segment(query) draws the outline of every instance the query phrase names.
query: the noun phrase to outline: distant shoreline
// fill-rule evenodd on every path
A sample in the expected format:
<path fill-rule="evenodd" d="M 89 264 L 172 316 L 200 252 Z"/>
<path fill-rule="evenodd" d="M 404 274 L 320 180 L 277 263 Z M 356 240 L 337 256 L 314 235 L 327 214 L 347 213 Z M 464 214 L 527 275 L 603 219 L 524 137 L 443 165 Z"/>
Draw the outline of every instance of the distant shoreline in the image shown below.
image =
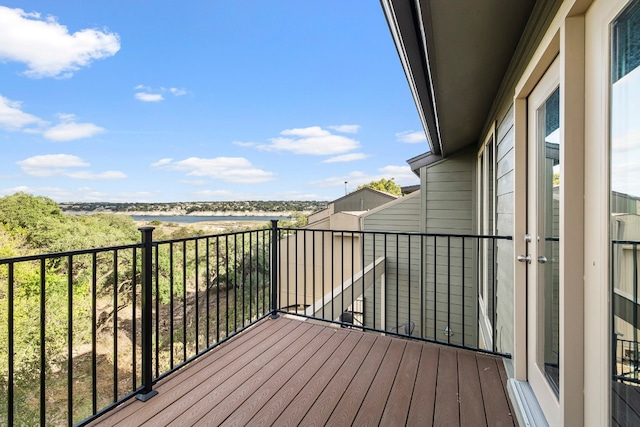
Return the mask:
<path fill-rule="evenodd" d="M 289 220 L 290 216 L 274 215 L 192 215 L 144 215 L 137 214 L 133 215 L 127 215 L 137 222 L 150 222 L 154 221 L 182 223 L 211 222 L 226 222 L 230 221 L 247 222 L 265 222 L 273 219 L 276 220 Z"/>
<path fill-rule="evenodd" d="M 279 218 L 290 218 L 298 212 L 278 212 L 258 211 L 254 212 L 250 211 L 200 211 L 187 213 L 183 211 L 120 211 L 116 212 L 108 210 L 94 210 L 92 211 L 63 211 L 65 214 L 78 216 L 98 214 L 100 213 L 141 217 L 168 217 L 221 217 L 231 219 L 237 218 L 241 221 L 241 218 L 250 217 L 254 218 L 256 217 Z M 306 216 L 311 212 L 300 212 Z"/>

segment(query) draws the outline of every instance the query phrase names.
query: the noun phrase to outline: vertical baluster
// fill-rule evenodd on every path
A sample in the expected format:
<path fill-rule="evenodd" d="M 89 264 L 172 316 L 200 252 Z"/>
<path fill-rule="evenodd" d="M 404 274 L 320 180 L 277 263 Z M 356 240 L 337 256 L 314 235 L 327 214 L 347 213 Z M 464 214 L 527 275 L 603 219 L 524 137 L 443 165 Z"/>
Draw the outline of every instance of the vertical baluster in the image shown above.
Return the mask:
<path fill-rule="evenodd" d="M 175 333 L 174 312 L 174 245 L 172 241 L 169 245 L 169 255 L 170 261 L 169 276 L 170 298 L 170 311 L 169 315 L 170 331 L 170 369 L 173 369 L 174 365 L 174 337 Z"/>
<path fill-rule="evenodd" d="M 205 241 L 206 246 L 205 255 L 206 259 L 205 263 L 206 267 L 205 295 L 206 303 L 206 347 L 209 348 L 210 346 L 210 292 L 211 286 L 210 273 L 210 240 L 208 236 Z"/>
<path fill-rule="evenodd" d="M 46 266 L 45 259 L 41 257 L 40 262 L 40 343 L 40 425 L 42 426 L 46 425 L 46 341 Z M 93 395 L 95 395 L 95 388 L 93 388 Z M 95 318 L 95 308 L 93 311 Z M 95 404 L 93 410 L 95 414 Z"/>
<path fill-rule="evenodd" d="M 67 351 L 67 413 L 68 425 L 73 425 L 73 259 L 70 254 L 67 259 L 67 290 L 68 294 L 67 317 L 68 322 Z M 117 399 L 117 395 L 114 395 L 114 399 Z M 115 316 L 115 308 L 114 310 L 114 318 Z M 113 354 L 117 356 L 117 352 Z"/>
<path fill-rule="evenodd" d="M 182 309 L 182 331 L 183 341 L 182 346 L 183 352 L 183 357 L 182 362 L 185 362 L 187 358 L 187 291 L 186 293 L 187 281 L 186 269 L 187 263 L 187 251 L 186 240 L 182 240 Z"/>
<path fill-rule="evenodd" d="M 92 252 L 91 293 L 91 307 L 92 313 L 91 330 L 92 364 L 92 414 L 97 413 L 97 268 L 97 252 Z M 43 259 L 42 268 L 44 272 L 44 261 Z"/>
<path fill-rule="evenodd" d="M 137 346 L 137 314 L 136 310 L 137 300 L 137 276 L 136 272 L 137 262 L 137 248 L 134 247 L 132 257 L 132 382 L 131 386 L 133 392 L 137 387 L 137 360 L 136 356 Z"/>
<path fill-rule="evenodd" d="M 116 249 L 113 252 L 113 362 L 113 402 L 118 401 L 118 253 Z"/>
<path fill-rule="evenodd" d="M 195 276 L 195 326 L 195 354 L 199 354 L 199 346 L 200 336 L 199 334 L 200 330 L 199 325 L 200 321 L 199 310 L 199 270 L 198 266 L 199 262 L 199 253 L 198 249 L 199 245 L 199 241 L 197 238 L 194 242 L 194 252 L 195 264 L 194 268 Z"/>
<path fill-rule="evenodd" d="M 278 254 L 278 229 L 277 220 L 272 220 L 271 237 L 272 241 L 271 254 L 271 317 L 275 318 L 279 317 L 277 310 L 278 310 L 278 303 L 277 286 L 278 276 L 277 272 Z"/>
<path fill-rule="evenodd" d="M 7 329 L 8 337 L 8 358 L 7 399 L 7 413 L 8 425 L 14 425 L 14 356 L 15 352 L 14 345 L 14 263 L 8 263 L 8 292 L 7 296 L 8 312 L 8 325 Z"/>

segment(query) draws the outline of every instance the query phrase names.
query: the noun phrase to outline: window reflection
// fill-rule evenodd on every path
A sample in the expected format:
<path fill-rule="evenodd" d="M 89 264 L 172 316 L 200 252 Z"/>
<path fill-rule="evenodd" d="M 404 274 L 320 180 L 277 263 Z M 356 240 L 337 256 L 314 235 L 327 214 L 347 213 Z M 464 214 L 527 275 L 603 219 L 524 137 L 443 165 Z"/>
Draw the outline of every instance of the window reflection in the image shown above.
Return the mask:
<path fill-rule="evenodd" d="M 625 424 L 640 411 L 640 403 L 627 397 L 640 391 L 640 348 L 638 343 L 640 326 L 638 273 L 640 266 L 640 73 L 640 1 L 636 0 L 618 17 L 612 26 L 612 51 L 611 122 L 610 180 L 611 190 L 611 272 L 613 296 L 613 319 L 614 335 L 612 339 L 615 350 L 612 401 L 612 416 L 616 422 Z"/>

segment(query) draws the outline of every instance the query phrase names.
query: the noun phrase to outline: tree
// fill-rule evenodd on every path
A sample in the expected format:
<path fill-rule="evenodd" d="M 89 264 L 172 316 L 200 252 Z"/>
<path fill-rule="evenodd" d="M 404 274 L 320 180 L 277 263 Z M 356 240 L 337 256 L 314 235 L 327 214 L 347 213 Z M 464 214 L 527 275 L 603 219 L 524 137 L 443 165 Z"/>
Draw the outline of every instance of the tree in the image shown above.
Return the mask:
<path fill-rule="evenodd" d="M 364 188 L 372 188 L 370 189 L 381 191 L 395 195 L 402 196 L 402 190 L 400 186 L 394 182 L 393 177 L 389 180 L 383 178 L 377 181 L 371 181 L 370 183 L 359 186 L 357 190 Z"/>

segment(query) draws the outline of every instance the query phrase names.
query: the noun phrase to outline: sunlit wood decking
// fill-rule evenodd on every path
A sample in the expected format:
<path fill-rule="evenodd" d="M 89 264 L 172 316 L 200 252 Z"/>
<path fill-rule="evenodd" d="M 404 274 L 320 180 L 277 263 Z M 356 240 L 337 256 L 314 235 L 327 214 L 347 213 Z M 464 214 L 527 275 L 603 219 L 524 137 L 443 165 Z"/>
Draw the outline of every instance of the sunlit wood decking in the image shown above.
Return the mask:
<path fill-rule="evenodd" d="M 123 426 L 252 425 L 379 425 L 390 426 L 411 425 L 512 426 L 517 424 L 506 393 L 506 376 L 501 359 L 493 356 L 426 343 L 322 325 L 282 317 L 277 319 L 265 319 L 251 329 L 240 334 L 157 384 L 158 395 L 145 402 L 130 400 L 91 424 L 106 426 L 119 425 Z"/>

